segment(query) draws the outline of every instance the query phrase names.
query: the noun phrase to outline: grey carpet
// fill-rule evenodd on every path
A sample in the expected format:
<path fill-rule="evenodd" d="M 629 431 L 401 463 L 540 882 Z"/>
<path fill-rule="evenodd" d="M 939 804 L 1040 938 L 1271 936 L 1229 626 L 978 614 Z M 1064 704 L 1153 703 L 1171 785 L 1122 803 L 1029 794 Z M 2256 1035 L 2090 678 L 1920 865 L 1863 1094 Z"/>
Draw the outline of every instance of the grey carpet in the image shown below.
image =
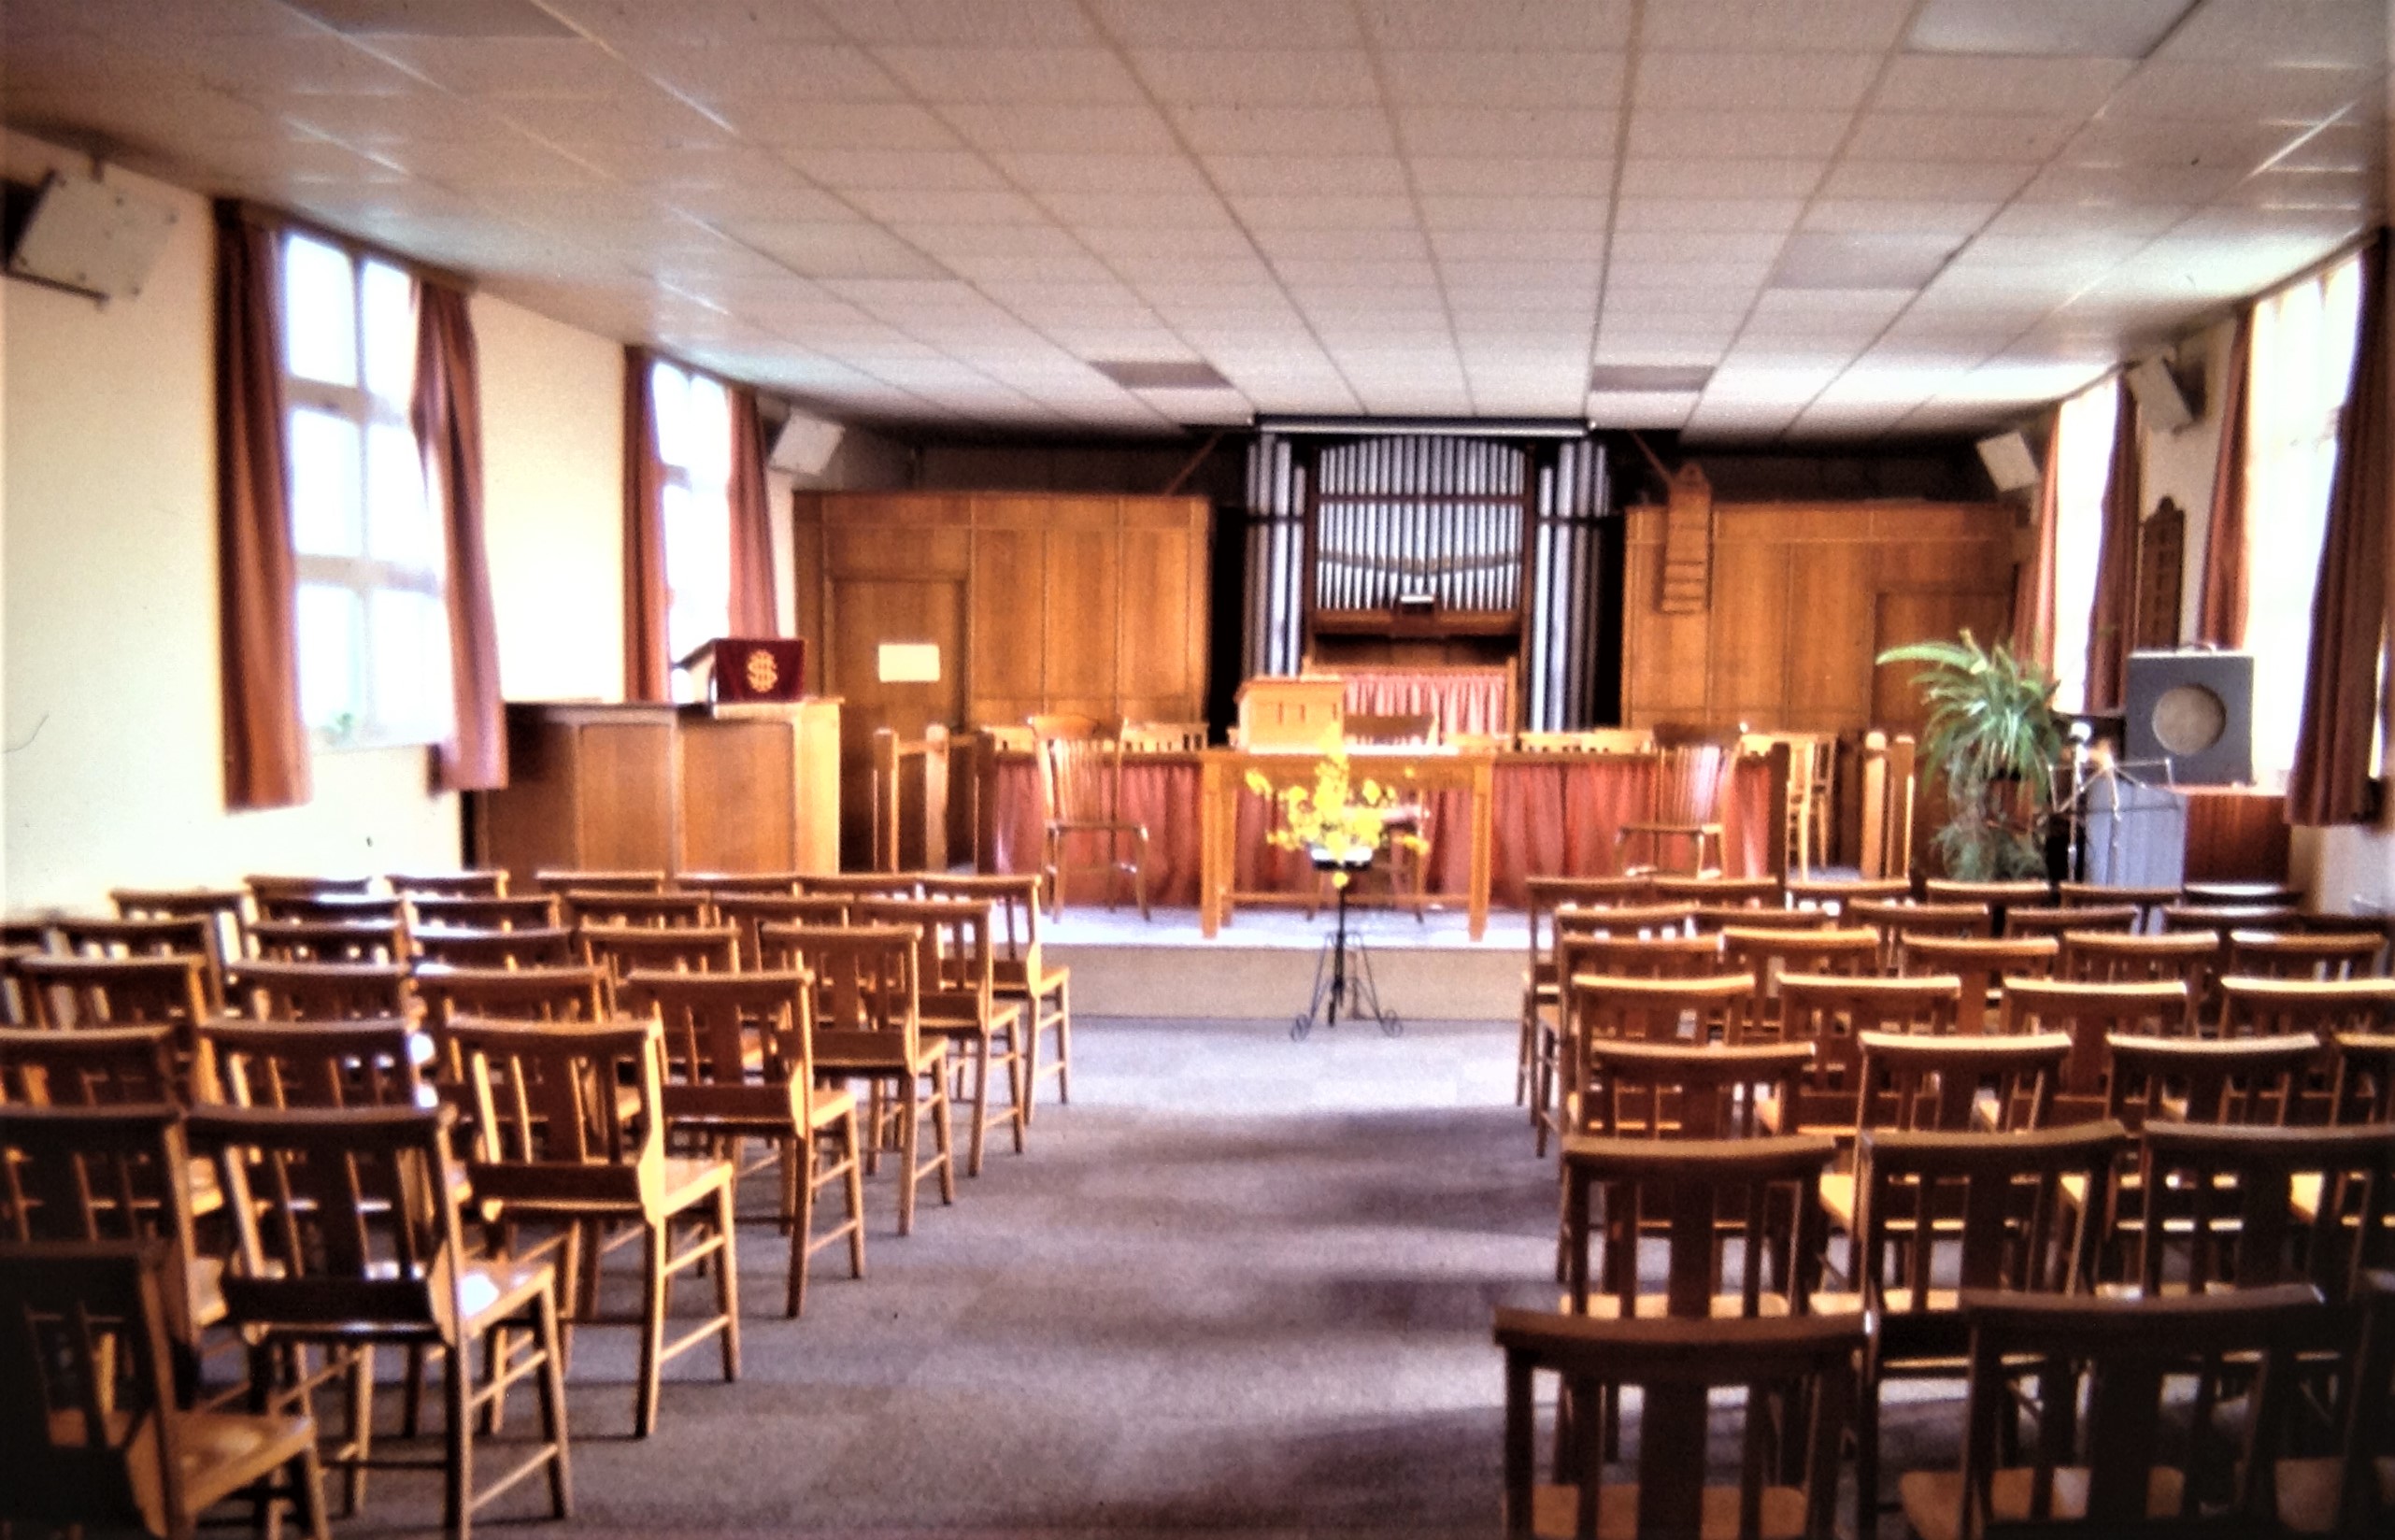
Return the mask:
<path fill-rule="evenodd" d="M 1276 1022 L 1091 1020 L 1077 1033 L 1074 1105 L 1041 1105 L 1024 1157 L 996 1137 L 982 1177 L 962 1180 L 954 1207 L 927 1203 L 912 1237 L 895 1237 L 892 1167 L 868 1183 L 868 1277 L 851 1282 L 840 1253 L 821 1252 L 805 1319 L 779 1316 L 785 1247 L 768 1228 L 742 1230 L 744 1377 L 726 1386 L 707 1348 L 670 1366 L 657 1434 L 633 1440 L 631 1330 L 579 1333 L 569 1390 L 577 1518 L 549 1527 L 537 1483 L 511 1494 L 485 1520 L 509 1533 L 606 1535 L 1062 1536 L 1174 1533 L 1250 1536 L 1490 1534 L 1497 1532 L 1503 1378 L 1489 1323 L 1498 1304 L 1552 1306 L 1553 1165 L 1532 1157 L 1522 1114 L 1511 1105 L 1512 1024 L 1420 1022 L 1394 1039 L 1348 1024 L 1295 1044 Z M 438 1484 L 412 1473 L 377 1476 L 366 1511 L 338 1532 L 373 1535 L 437 1530 Z M 685 1313 L 701 1309 L 704 1281 L 683 1285 Z M 627 1288 L 628 1251 L 610 1260 L 616 1288 Z M 491 1445 L 486 1473 L 502 1464 L 505 1437 Z"/>

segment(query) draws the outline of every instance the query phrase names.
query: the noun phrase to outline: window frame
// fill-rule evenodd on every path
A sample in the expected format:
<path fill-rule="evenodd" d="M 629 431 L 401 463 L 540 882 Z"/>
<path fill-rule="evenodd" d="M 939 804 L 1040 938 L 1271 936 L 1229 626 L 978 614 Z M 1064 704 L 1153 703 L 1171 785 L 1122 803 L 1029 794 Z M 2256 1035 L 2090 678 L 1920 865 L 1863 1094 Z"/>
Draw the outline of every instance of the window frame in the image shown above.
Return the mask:
<path fill-rule="evenodd" d="M 716 374 L 661 353 L 649 356 L 651 430 L 660 469 L 660 518 L 663 538 L 665 636 L 669 668 L 701 644 L 729 633 L 732 601 L 731 566 L 732 541 L 732 383 Z M 695 441 L 690 409 L 692 389 L 703 380 L 721 402 L 721 480 L 702 483 L 694 478 L 695 459 L 678 460 L 669 457 L 661 385 L 667 375 L 678 377 L 682 406 L 681 449 L 686 455 Z M 688 561 L 676 562 L 676 522 L 665 507 L 677 492 L 693 506 L 704 496 L 708 502 L 693 511 L 713 533 L 706 571 L 722 575 L 720 587 L 709 582 L 703 592 L 686 579 L 691 568 Z M 677 626 L 676 616 L 689 605 L 704 602 L 709 622 L 698 637 Z M 672 690 L 696 687 L 684 671 L 671 670 Z M 677 567 L 686 578 L 677 583 Z"/>

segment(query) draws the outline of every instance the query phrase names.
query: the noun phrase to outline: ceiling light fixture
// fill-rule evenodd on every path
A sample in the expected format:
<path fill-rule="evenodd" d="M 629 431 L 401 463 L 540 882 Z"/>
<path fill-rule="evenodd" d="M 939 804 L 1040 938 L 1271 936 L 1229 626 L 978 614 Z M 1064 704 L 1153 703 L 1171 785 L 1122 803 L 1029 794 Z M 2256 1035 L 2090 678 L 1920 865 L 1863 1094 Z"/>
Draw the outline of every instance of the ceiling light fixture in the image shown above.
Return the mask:
<path fill-rule="evenodd" d="M 579 40 L 574 29 L 526 0 L 284 0 L 289 7 L 345 35 L 365 36 L 488 39 L 492 38 Z"/>
<path fill-rule="evenodd" d="M 1906 50 L 1914 53 L 2083 58 L 2138 61 L 2151 54 L 2193 7 L 2193 0 L 1928 0 L 1906 38 Z"/>
<path fill-rule="evenodd" d="M 1583 420 L 1542 418 L 1386 417 L 1303 416 L 1258 414 L 1255 422 L 1256 431 L 1288 435 L 1384 436 L 1421 435 L 1440 435 L 1496 437 L 1574 439 L 1587 436 L 1593 425 Z"/>

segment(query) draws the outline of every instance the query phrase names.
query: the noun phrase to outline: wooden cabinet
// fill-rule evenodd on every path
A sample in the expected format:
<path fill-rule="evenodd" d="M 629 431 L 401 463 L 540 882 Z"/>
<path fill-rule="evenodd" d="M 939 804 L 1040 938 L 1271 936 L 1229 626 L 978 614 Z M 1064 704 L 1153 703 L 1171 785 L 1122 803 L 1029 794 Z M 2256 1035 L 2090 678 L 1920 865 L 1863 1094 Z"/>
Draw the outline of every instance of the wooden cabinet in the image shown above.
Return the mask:
<path fill-rule="evenodd" d="M 473 859 L 525 878 L 541 867 L 748 872 L 838 870 L 840 702 L 812 698 L 791 706 L 680 706 L 649 704 L 510 703 L 506 708 L 512 782 L 505 790 L 470 794 Z"/>

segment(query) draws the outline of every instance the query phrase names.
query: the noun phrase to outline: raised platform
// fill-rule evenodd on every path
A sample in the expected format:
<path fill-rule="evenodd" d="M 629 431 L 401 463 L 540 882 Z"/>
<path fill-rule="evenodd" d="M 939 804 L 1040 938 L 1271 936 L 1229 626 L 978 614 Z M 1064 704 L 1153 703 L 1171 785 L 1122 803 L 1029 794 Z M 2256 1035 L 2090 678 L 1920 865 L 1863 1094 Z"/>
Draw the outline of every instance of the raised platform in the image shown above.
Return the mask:
<path fill-rule="evenodd" d="M 1328 906 L 1310 920 L 1301 908 L 1246 907 L 1211 941 L 1202 935 L 1194 908 L 1156 908 L 1149 923 L 1128 905 L 1117 910 L 1077 906 L 1043 929 L 1044 950 L 1073 969 L 1073 1004 L 1076 1015 L 1184 1019 L 1275 1019 L 1290 1017 L 1305 1006 L 1320 946 L 1333 921 Z M 1369 948 L 1383 1005 L 1408 1020 L 1510 1020 L 1517 1014 L 1528 937 L 1520 912 L 1494 911 L 1481 942 L 1471 941 L 1461 908 L 1432 912 L 1418 922 L 1411 914 L 1370 909 L 1351 912 L 1350 930 Z"/>

